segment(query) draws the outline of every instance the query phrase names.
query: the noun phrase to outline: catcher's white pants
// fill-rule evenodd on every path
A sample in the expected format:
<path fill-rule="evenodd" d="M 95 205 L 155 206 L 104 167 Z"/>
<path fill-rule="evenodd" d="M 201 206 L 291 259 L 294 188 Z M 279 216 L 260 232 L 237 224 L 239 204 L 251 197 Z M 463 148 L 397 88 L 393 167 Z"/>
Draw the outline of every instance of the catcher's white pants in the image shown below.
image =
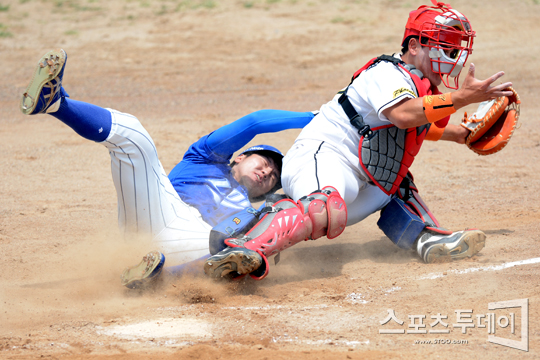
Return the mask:
<path fill-rule="evenodd" d="M 198 210 L 184 203 L 174 189 L 159 160 L 155 145 L 149 134 L 134 116 L 109 109 L 112 115 L 112 126 L 110 134 L 102 144 L 108 148 L 111 159 L 112 175 L 118 198 L 118 220 L 120 229 L 128 239 L 131 234 L 150 234 L 157 249 L 166 255 L 167 265 L 176 265 L 197 259 L 209 253 L 209 234 L 212 227 L 204 222 Z"/>
<path fill-rule="evenodd" d="M 301 197 L 309 194 L 326 186 L 331 186 L 337 189 L 347 205 L 348 217 L 347 225 L 351 225 L 361 221 L 371 214 L 383 208 L 392 199 L 375 185 L 368 182 L 365 175 L 359 171 L 359 164 L 352 164 L 341 154 L 339 150 L 324 141 L 302 139 L 296 141 L 284 158 L 282 174 L 282 183 L 284 192 L 296 201 Z"/>

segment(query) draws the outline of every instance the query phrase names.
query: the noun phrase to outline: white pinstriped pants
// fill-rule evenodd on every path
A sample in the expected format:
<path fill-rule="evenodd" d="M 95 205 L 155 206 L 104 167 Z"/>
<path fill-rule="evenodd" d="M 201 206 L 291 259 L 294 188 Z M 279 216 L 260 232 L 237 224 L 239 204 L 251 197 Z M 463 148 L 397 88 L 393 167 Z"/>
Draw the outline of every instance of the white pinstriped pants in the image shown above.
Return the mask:
<path fill-rule="evenodd" d="M 128 239 L 131 234 L 150 234 L 157 249 L 166 256 L 168 266 L 182 264 L 199 258 L 209 253 L 209 234 L 212 227 L 204 222 L 198 210 L 184 203 L 174 189 L 159 160 L 154 142 L 137 118 L 131 115 L 108 109 L 112 115 L 111 133 L 102 144 L 108 148 L 111 159 L 111 169 L 118 200 L 118 221 L 120 229 Z"/>

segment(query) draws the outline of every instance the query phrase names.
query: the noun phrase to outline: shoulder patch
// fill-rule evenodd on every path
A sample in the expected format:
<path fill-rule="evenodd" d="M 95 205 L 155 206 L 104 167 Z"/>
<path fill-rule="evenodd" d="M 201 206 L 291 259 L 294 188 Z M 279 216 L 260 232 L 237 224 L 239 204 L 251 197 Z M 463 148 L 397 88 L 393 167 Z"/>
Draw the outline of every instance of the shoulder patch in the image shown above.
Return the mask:
<path fill-rule="evenodd" d="M 412 96 L 416 98 L 416 96 L 413 91 L 407 88 L 399 88 L 393 92 L 393 97 L 394 99 L 403 94 L 404 93 L 408 93 L 412 95 Z"/>

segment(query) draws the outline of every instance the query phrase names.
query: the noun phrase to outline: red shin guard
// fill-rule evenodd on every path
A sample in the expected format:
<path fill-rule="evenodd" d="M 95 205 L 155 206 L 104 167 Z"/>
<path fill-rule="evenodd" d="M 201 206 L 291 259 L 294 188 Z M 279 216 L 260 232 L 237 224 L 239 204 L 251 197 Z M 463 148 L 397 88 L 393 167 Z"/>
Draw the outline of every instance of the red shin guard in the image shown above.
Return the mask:
<path fill-rule="evenodd" d="M 278 254 L 285 249 L 305 240 L 314 240 L 325 235 L 330 239 L 337 237 L 344 231 L 347 220 L 347 211 L 345 202 L 334 188 L 326 187 L 321 191 L 302 198 L 296 203 L 289 199 L 280 200 L 274 204 L 272 211 L 266 214 L 246 235 L 243 239 L 228 239 L 224 241 L 230 247 L 244 247 L 258 252 L 263 258 L 264 264 L 258 271 L 250 274 L 253 279 L 260 280 L 268 275 L 268 257 Z"/>

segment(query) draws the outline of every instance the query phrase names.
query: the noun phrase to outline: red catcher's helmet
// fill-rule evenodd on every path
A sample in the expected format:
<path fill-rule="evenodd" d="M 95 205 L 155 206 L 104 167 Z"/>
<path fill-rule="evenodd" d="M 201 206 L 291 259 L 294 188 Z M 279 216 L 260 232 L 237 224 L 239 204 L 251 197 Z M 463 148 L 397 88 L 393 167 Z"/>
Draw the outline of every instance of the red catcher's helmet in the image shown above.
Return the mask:
<path fill-rule="evenodd" d="M 459 75 L 469 55 L 472 51 L 473 40 L 475 33 L 472 29 L 469 20 L 461 13 L 451 8 L 450 4 L 446 4 L 432 0 L 433 6 L 424 5 L 415 10 L 410 13 L 405 29 L 402 45 L 403 47 L 409 36 L 416 36 L 422 41 L 428 41 L 424 46 L 430 47 L 429 55 L 431 59 L 432 70 L 440 75 L 445 86 L 452 89 L 457 89 Z M 454 77 L 454 86 L 449 85 L 449 77 Z"/>

